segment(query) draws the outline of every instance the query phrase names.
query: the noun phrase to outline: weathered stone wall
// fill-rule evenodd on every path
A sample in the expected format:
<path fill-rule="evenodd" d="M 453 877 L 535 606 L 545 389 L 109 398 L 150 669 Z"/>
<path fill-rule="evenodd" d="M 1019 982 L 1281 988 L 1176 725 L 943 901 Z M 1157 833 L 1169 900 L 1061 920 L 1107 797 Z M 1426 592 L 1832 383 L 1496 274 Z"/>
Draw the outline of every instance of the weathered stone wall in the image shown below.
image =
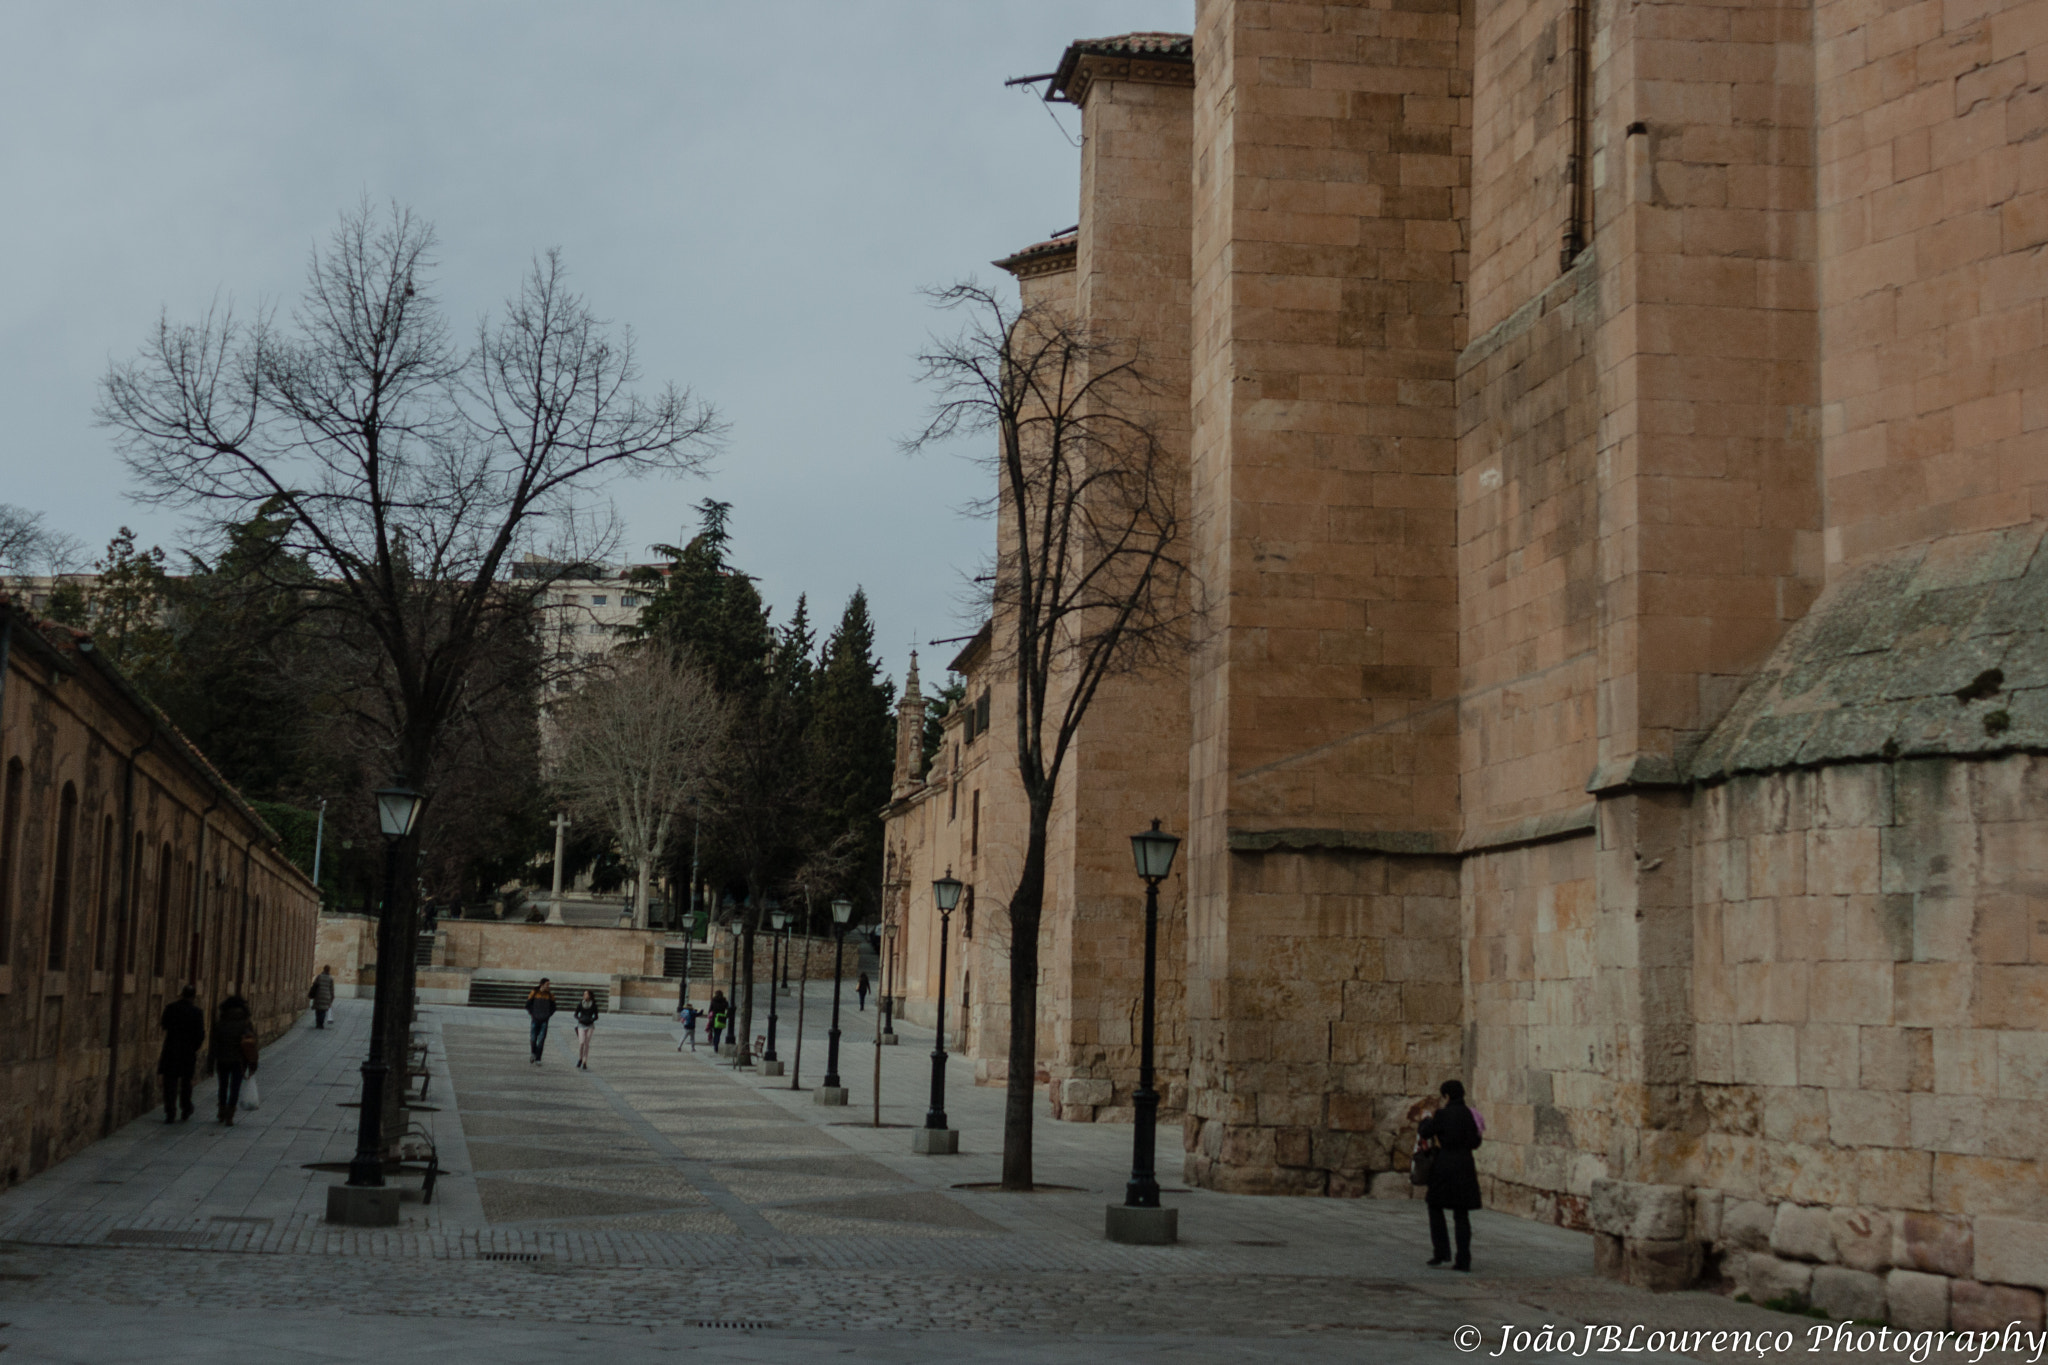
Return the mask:
<path fill-rule="evenodd" d="M 1945 535 L 2041 520 L 2048 475 L 2040 457 L 2048 436 L 2048 339 L 2041 314 L 2048 287 L 2040 250 L 2048 241 L 2048 29 L 2039 0 L 1984 0 L 1963 4 L 1818 0 L 1813 7 L 1818 85 L 1818 225 L 1822 302 L 1821 389 L 1831 570 L 1886 550 Z"/>
<path fill-rule="evenodd" d="M 0 625 L 8 640 L 0 700 L 0 1039 L 0 1187 L 16 1182 L 67 1156 L 160 1102 L 156 1077 L 162 1008 L 189 982 L 207 1013 L 232 992 L 248 999 L 264 1043 L 286 1030 L 305 1006 L 316 930 L 317 897 L 310 883 L 284 856 L 275 835 L 189 745 L 75 631 L 41 626 L 0 597 Z"/>

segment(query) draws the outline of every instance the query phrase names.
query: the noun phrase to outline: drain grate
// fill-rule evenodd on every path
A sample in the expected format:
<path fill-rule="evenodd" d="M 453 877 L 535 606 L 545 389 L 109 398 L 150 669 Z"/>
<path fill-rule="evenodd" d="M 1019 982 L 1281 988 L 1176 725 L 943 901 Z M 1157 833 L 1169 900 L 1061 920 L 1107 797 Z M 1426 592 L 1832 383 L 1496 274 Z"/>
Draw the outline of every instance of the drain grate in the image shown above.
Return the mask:
<path fill-rule="evenodd" d="M 732 1330 L 750 1331 L 770 1329 L 771 1324 L 761 1321 L 736 1319 L 728 1320 L 696 1320 L 694 1326 L 701 1329 Z"/>
<path fill-rule="evenodd" d="M 274 1221 L 272 1217 L 252 1216 L 213 1215 L 209 1217 L 209 1222 L 232 1224 L 257 1225 L 271 1225 Z"/>
<path fill-rule="evenodd" d="M 481 1252 L 476 1259 L 491 1261 L 536 1262 L 546 1259 L 542 1254 L 521 1252 Z"/>
<path fill-rule="evenodd" d="M 770 1258 L 769 1264 L 773 1267 L 806 1267 L 809 1263 L 805 1256 L 775 1256 Z"/>
<path fill-rule="evenodd" d="M 1240 1246 L 1262 1248 L 1278 1248 L 1286 1246 L 1286 1242 L 1274 1240 L 1240 1240 L 1232 1244 Z"/>
<path fill-rule="evenodd" d="M 194 1243 L 211 1242 L 217 1235 L 216 1230 L 196 1230 L 188 1231 L 166 1230 L 126 1229 L 117 1228 L 108 1232 L 104 1239 L 106 1243 L 154 1246 L 181 1246 Z"/>

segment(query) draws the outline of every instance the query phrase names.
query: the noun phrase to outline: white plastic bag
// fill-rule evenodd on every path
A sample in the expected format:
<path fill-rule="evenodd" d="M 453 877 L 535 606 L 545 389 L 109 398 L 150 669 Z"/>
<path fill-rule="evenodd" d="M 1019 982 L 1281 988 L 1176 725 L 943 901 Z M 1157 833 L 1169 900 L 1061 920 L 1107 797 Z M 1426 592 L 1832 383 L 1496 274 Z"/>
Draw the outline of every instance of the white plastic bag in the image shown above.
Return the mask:
<path fill-rule="evenodd" d="M 246 1111 L 256 1111 L 260 1106 L 260 1093 L 257 1080 L 254 1074 L 244 1077 L 239 1094 L 239 1109 Z"/>

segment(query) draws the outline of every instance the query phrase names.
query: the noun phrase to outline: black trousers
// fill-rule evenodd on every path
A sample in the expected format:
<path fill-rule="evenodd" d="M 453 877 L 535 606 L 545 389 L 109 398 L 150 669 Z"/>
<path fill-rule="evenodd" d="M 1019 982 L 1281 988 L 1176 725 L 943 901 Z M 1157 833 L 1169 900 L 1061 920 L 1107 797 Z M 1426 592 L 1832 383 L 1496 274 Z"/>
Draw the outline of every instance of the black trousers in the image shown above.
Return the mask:
<path fill-rule="evenodd" d="M 1452 1244 L 1450 1232 L 1446 1227 L 1445 1208 L 1431 1201 L 1428 1211 L 1433 1254 L 1438 1261 L 1452 1258 Z M 1462 1207 L 1450 1210 L 1455 1228 L 1456 1250 L 1454 1266 L 1460 1269 L 1469 1269 L 1471 1262 L 1471 1231 L 1468 1211 Z"/>
<path fill-rule="evenodd" d="M 193 1111 L 193 1073 L 189 1070 L 180 1075 L 164 1074 L 160 1076 L 165 1114 L 167 1119 L 190 1115 Z"/>

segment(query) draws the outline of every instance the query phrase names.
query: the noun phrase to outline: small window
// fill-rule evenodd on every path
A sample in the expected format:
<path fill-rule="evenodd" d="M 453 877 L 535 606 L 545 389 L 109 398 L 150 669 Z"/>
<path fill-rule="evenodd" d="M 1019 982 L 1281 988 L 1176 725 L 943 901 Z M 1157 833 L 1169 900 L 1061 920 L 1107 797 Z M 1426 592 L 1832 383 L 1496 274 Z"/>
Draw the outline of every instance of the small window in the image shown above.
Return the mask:
<path fill-rule="evenodd" d="M 981 817 L 980 791 L 976 790 L 972 795 L 971 806 L 970 855 L 978 855 L 979 836 Z"/>
<path fill-rule="evenodd" d="M 52 972 L 64 970 L 69 933 L 68 920 L 72 890 L 78 801 L 75 785 L 67 782 L 62 789 L 60 797 L 49 915 L 46 966 Z"/>
<path fill-rule="evenodd" d="M 567 606 L 574 606 L 579 604 L 580 598 L 574 594 L 564 594 L 561 600 L 561 604 Z"/>
<path fill-rule="evenodd" d="M 975 706 L 975 730 L 977 734 L 985 732 L 990 728 L 991 714 L 991 698 L 989 693 L 984 691 Z"/>
<path fill-rule="evenodd" d="M 4 804 L 0 804 L 0 967 L 9 963 L 18 867 L 17 856 L 22 794 L 23 766 L 18 758 L 7 763 L 4 790 Z"/>
<path fill-rule="evenodd" d="M 592 595 L 592 605 L 599 606 L 603 606 L 608 604 L 608 596 L 604 594 Z"/>
<path fill-rule="evenodd" d="M 964 890 L 962 905 L 964 913 L 962 927 L 962 939 L 972 939 L 974 929 L 975 894 L 973 885 L 969 885 Z"/>
<path fill-rule="evenodd" d="M 91 967 L 96 973 L 106 970 L 108 963 L 108 947 L 114 902 L 114 818 L 109 814 L 103 818 L 102 837 L 100 841 L 97 872 L 98 881 L 97 914 Z"/>
<path fill-rule="evenodd" d="M 639 597 L 635 594 L 622 594 L 621 601 L 621 605 L 627 607 L 634 607 L 639 605 Z"/>

